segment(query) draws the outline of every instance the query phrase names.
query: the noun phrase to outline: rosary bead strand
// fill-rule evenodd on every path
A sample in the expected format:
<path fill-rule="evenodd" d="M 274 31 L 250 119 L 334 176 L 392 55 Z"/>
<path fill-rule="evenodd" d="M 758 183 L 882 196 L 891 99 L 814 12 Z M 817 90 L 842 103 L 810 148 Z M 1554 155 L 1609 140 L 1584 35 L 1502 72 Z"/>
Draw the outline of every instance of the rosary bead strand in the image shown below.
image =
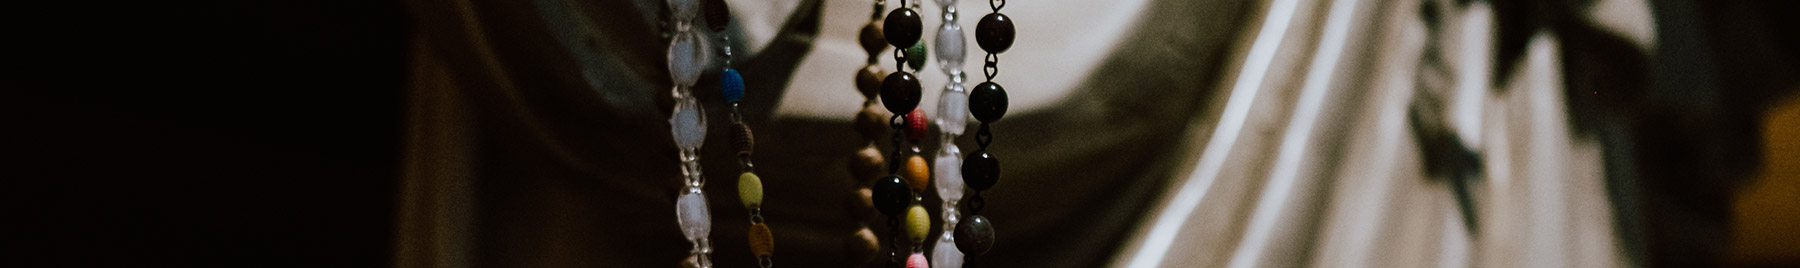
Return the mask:
<path fill-rule="evenodd" d="M 863 107 L 853 119 L 853 124 L 866 144 L 853 155 L 848 167 L 853 184 L 859 188 L 851 193 L 850 214 L 862 225 L 845 240 L 849 260 L 857 267 L 867 264 L 876 257 L 881 247 L 880 240 L 870 227 L 876 219 L 874 180 L 882 175 L 888 159 L 882 155 L 876 144 L 887 131 L 889 116 L 877 102 L 883 85 L 883 70 L 877 63 L 888 45 L 882 29 L 882 20 L 886 5 L 886 0 L 875 0 L 868 23 L 863 25 L 859 33 L 859 42 L 868 54 L 866 65 L 858 70 L 854 79 L 856 88 L 864 97 Z"/>
<path fill-rule="evenodd" d="M 706 121 L 704 110 L 691 91 L 710 60 L 711 52 L 707 38 L 694 31 L 692 24 L 699 12 L 697 0 L 667 0 L 674 27 L 667 57 L 669 71 L 675 86 L 672 92 L 676 104 L 670 118 L 671 133 L 678 148 L 682 174 L 685 184 L 677 200 L 676 215 L 685 238 L 691 242 L 690 256 L 682 261 L 683 267 L 712 268 L 710 257 L 712 250 L 709 237 L 711 229 L 709 208 L 703 189 L 705 181 L 699 160 L 699 150 L 703 144 L 706 133 Z"/>
<path fill-rule="evenodd" d="M 992 11 L 978 22 L 975 33 L 978 44 L 987 53 L 983 69 L 986 81 L 977 85 L 969 91 L 968 113 L 981 122 L 976 134 L 977 150 L 969 154 L 962 166 L 963 180 L 975 192 L 968 199 L 968 206 L 962 221 L 957 223 L 954 232 L 954 241 L 960 251 L 966 254 L 964 267 L 978 267 L 975 258 L 988 252 L 994 244 L 995 235 L 992 222 L 978 214 L 986 204 L 981 192 L 990 189 L 998 182 L 1000 172 L 998 160 L 986 151 L 993 139 L 989 125 L 1003 118 L 1008 105 L 1006 91 L 994 79 L 998 74 L 998 55 L 1011 47 L 1015 37 L 1015 32 L 1011 18 L 999 12 L 1005 5 L 1005 0 L 989 0 Z"/>

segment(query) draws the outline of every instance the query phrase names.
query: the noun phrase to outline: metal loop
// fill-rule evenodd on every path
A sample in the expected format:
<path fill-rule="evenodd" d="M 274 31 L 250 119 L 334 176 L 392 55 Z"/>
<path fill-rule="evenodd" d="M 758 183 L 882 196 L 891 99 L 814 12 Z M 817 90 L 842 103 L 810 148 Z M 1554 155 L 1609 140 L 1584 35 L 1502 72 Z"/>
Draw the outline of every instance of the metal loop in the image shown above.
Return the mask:
<path fill-rule="evenodd" d="M 985 199 L 981 195 L 978 190 L 975 194 L 968 198 L 965 202 L 967 211 L 965 212 L 964 217 L 965 219 L 974 215 L 978 214 L 985 206 Z"/>
<path fill-rule="evenodd" d="M 759 256 L 758 258 L 759 266 L 762 268 L 771 268 L 773 263 L 772 260 L 772 256 L 768 256 L 764 255 L 766 256 Z"/>
<path fill-rule="evenodd" d="M 997 69 L 998 59 L 998 55 L 993 53 L 988 53 L 985 60 L 983 71 L 988 81 L 992 81 L 994 77 L 996 77 L 998 73 L 998 67 Z"/>
<path fill-rule="evenodd" d="M 990 6 L 993 10 L 997 12 L 1003 8 L 1006 4 L 1006 0 L 990 0 Z"/>
<path fill-rule="evenodd" d="M 896 59 L 897 71 L 904 72 L 906 69 L 907 58 L 905 54 L 905 51 L 907 48 L 895 46 L 894 58 Z"/>
<path fill-rule="evenodd" d="M 975 136 L 975 138 L 980 148 L 984 150 L 990 145 L 993 139 L 989 126 L 989 124 L 984 122 L 980 126 L 980 127 Z"/>

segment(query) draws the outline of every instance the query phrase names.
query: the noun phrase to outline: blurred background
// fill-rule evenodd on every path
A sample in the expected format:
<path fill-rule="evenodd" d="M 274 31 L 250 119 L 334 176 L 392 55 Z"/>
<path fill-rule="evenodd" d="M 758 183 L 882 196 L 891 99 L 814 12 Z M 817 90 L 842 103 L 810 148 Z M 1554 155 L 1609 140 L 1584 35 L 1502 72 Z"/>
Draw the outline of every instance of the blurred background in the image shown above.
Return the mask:
<path fill-rule="evenodd" d="M 1152 0 L 1084 1 L 1013 1 L 1004 10 L 1018 25 L 1018 40 L 998 65 L 1013 104 L 990 149 L 1006 166 L 983 211 L 1000 235 L 984 264 L 1008 267 L 1800 267 L 1800 66 L 1800 5 L 1793 1 L 1477 0 Z M 688 252 L 673 210 L 681 179 L 669 130 L 668 10 L 657 0 L 454 0 L 324 1 L 0 3 L 0 107 L 8 164 L 1 168 L 7 267 L 370 267 L 674 267 Z M 712 44 L 732 47 L 748 85 L 745 114 L 758 138 L 756 161 L 767 191 L 764 212 L 775 235 L 777 266 L 880 267 L 850 253 L 859 221 L 849 160 L 863 143 L 851 123 L 862 101 L 852 78 L 867 57 L 855 39 L 875 2 L 867 0 L 729 0 L 733 22 Z M 755 267 L 745 244 L 748 214 L 737 204 L 729 138 L 715 130 L 701 152 L 710 194 L 716 267 Z M 727 123 L 713 66 L 697 88 L 714 130 Z M 925 111 L 934 111 L 947 77 L 932 63 L 921 72 Z M 991 9 L 986 1 L 955 2 L 966 30 Z M 928 34 L 942 23 L 938 0 L 920 3 Z M 941 200 L 933 191 L 923 199 L 931 209 Z"/>

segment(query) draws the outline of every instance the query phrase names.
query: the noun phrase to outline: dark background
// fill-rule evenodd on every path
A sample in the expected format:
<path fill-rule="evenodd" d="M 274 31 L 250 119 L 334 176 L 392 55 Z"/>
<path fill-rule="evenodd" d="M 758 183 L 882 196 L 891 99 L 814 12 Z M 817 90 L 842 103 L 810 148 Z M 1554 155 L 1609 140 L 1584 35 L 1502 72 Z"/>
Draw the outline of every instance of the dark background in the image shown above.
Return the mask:
<path fill-rule="evenodd" d="M 77 1 L 8 1 L 0 6 L 0 95 L 0 150 L 9 155 L 0 166 L 5 251 L 2 266 L 110 266 L 359 267 L 388 265 L 398 155 L 407 19 L 399 2 L 343 0 L 191 2 L 143 1 L 108 3 Z"/>

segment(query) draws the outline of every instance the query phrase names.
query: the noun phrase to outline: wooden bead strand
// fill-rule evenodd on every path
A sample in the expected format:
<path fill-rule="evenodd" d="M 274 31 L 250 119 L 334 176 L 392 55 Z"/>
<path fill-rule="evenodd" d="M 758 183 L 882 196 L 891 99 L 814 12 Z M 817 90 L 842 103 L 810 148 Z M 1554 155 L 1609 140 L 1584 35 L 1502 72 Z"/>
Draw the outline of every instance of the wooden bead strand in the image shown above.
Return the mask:
<path fill-rule="evenodd" d="M 887 130 L 890 116 L 879 103 L 879 97 L 883 84 L 883 70 L 878 62 L 888 46 L 882 27 L 882 20 L 886 7 L 886 0 L 875 0 L 868 23 L 864 24 L 859 32 L 859 42 L 868 54 L 866 65 L 858 70 L 854 78 L 856 88 L 865 98 L 863 106 L 853 119 L 853 125 L 866 144 L 853 154 L 848 166 L 853 183 L 858 188 L 850 193 L 850 213 L 860 225 L 846 237 L 845 248 L 853 267 L 861 267 L 873 261 L 881 247 L 880 241 L 870 227 L 874 224 L 876 212 L 873 183 L 876 178 L 881 177 L 888 160 L 876 146 Z"/>

